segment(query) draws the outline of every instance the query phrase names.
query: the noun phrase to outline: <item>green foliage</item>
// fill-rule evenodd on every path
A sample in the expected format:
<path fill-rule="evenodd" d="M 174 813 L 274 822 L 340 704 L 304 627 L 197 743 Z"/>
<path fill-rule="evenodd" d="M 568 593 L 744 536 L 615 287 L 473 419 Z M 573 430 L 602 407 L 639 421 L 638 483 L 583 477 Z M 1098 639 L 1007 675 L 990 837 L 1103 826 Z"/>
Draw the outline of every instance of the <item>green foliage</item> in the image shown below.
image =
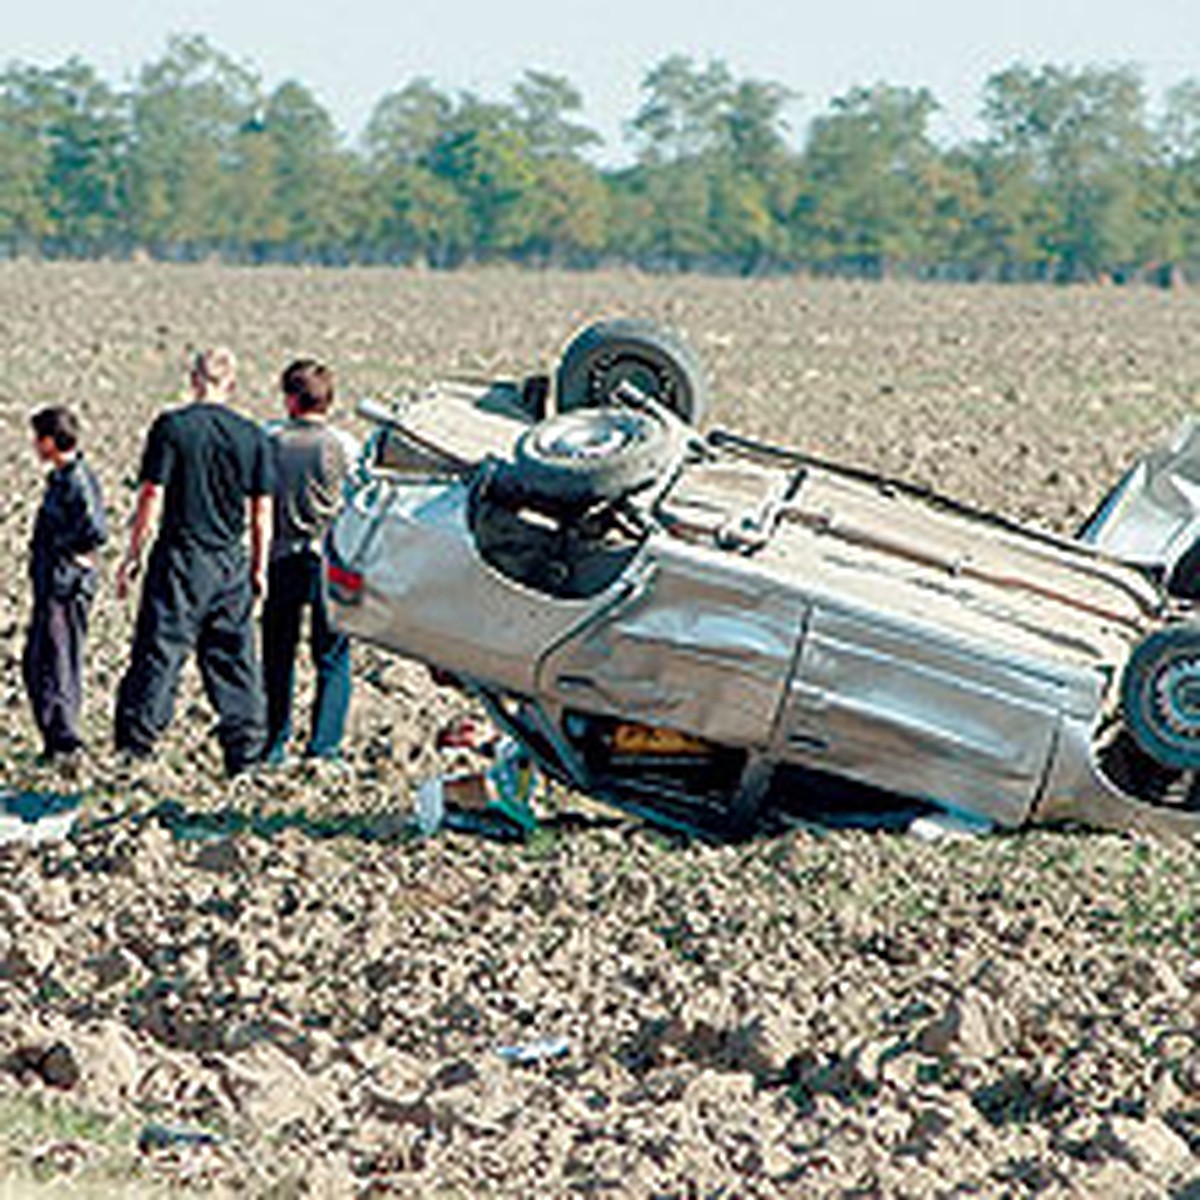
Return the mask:
<path fill-rule="evenodd" d="M 944 147 L 929 132 L 938 104 L 928 90 L 879 84 L 851 89 L 812 121 L 797 146 L 786 119 L 795 93 L 775 81 L 738 77 L 725 62 L 671 55 L 648 69 L 626 134 L 635 165 L 604 170 L 591 159 L 602 141 L 583 119 L 583 95 L 562 75 L 529 68 L 501 100 L 444 92 L 431 79 L 412 79 L 378 100 L 357 147 L 347 145 L 329 112 L 301 81 L 287 80 L 268 93 L 256 71 L 199 36 L 174 37 L 124 90 L 113 88 L 78 58 L 50 68 L 11 64 L 0 76 L 0 252 L 82 257 L 146 251 L 167 258 L 221 257 L 244 261 L 421 262 L 440 267 L 499 259 L 576 267 L 621 260 L 653 268 L 757 272 L 799 268 L 868 275 L 951 272 L 961 277 L 1085 279 L 1174 272 L 1200 263 L 1200 81 L 1187 80 L 1166 93 L 1160 116 L 1150 121 L 1142 81 L 1133 68 L 1010 67 L 988 78 L 982 92 L 983 139 Z"/>
<path fill-rule="evenodd" d="M 937 105 L 928 91 L 880 86 L 856 89 L 833 102 L 831 113 L 814 121 L 805 158 L 805 180 L 796 232 L 809 257 L 819 262 L 850 263 L 872 273 L 886 271 L 892 262 L 921 260 L 926 249 L 923 236 L 931 197 L 929 183 L 937 158 L 927 127 Z"/>
<path fill-rule="evenodd" d="M 579 265 L 595 261 L 607 246 L 611 224 L 612 202 L 610 192 L 596 171 L 583 161 L 569 157 L 538 159 L 532 193 L 532 230 L 523 248 L 523 257 L 546 264 Z"/>
<path fill-rule="evenodd" d="M 1143 175 L 1151 163 L 1152 142 L 1146 121 L 1144 93 L 1139 75 L 1130 68 L 1087 68 L 1078 71 L 1050 66 L 1036 71 L 1020 65 L 994 75 L 985 86 L 984 115 L 991 132 L 987 152 L 1022 180 L 1029 201 L 1020 216 L 1021 232 L 1037 246 L 1040 258 L 1062 279 L 1086 278 L 1135 263 L 1141 258 L 1147 233 L 1143 220 Z"/>
<path fill-rule="evenodd" d="M 1145 190 L 1147 197 L 1145 220 L 1154 234 L 1149 253 L 1159 261 L 1179 263 L 1200 261 L 1200 80 L 1187 80 L 1167 91 L 1162 117 L 1154 130 L 1154 165 L 1147 174 Z"/>
<path fill-rule="evenodd" d="M 628 173 L 618 184 L 622 196 L 621 213 L 625 223 L 623 244 L 631 247 L 635 258 L 655 267 L 691 268 L 703 265 L 716 251 L 715 233 L 709 218 L 710 176 L 702 162 L 686 160 L 657 166 L 643 166 Z M 619 227 L 613 231 L 619 236 L 622 231 Z"/>
<path fill-rule="evenodd" d="M 12 66 L 0 78 L 0 161 L 5 162 L 4 181 L 0 186 L 0 227 L 31 237 L 51 237 L 74 254 L 93 254 L 120 231 L 123 208 L 122 153 L 128 137 L 126 105 L 80 60 L 72 59 L 56 69 Z"/>
<path fill-rule="evenodd" d="M 46 207 L 47 157 L 45 146 L 37 134 L 24 127 L 6 93 L 0 99 L 0 161 L 5 165 L 0 175 L 0 240 L 17 249 L 39 244 L 51 231 L 52 223 Z"/>
<path fill-rule="evenodd" d="M 794 98 L 794 93 L 779 84 L 753 80 L 738 81 L 727 93 L 716 117 L 717 149 L 737 171 L 758 174 L 764 182 L 784 166 L 787 156 L 785 108 Z"/>
<path fill-rule="evenodd" d="M 573 160 L 585 149 L 598 145 L 602 140 L 597 133 L 577 121 L 575 117 L 583 108 L 582 95 L 565 77 L 530 69 L 513 88 L 516 123 L 531 154 L 542 159 Z"/>
<path fill-rule="evenodd" d="M 641 85 L 646 98 L 629 126 L 642 161 L 648 163 L 679 163 L 703 158 L 712 151 L 719 140 L 724 114 L 728 106 L 733 80 L 728 67 L 718 59 L 700 70 L 688 56 L 674 54 L 651 69 Z"/>
<path fill-rule="evenodd" d="M 372 240 L 386 260 L 406 262 L 421 260 L 436 266 L 454 265 L 466 256 L 471 244 L 470 220 L 466 204 L 453 185 L 423 166 L 397 162 L 371 178 L 370 186 L 377 213 Z"/>
<path fill-rule="evenodd" d="M 260 129 L 270 160 L 270 202 L 279 252 L 288 247 L 306 257 L 316 257 L 333 252 L 341 239 L 344 214 L 353 201 L 356 181 L 353 160 L 348 158 L 342 148 L 337 128 L 330 114 L 303 84 L 289 80 L 276 89 L 266 100 Z"/>
<path fill-rule="evenodd" d="M 129 158 L 132 222 L 137 241 L 162 253 L 192 255 L 211 252 L 233 233 L 229 218 L 238 190 L 229 186 L 239 169 L 261 169 L 244 134 L 259 114 L 259 85 L 257 76 L 200 37 L 172 38 L 163 57 L 142 69 L 133 96 L 133 127 Z"/>
<path fill-rule="evenodd" d="M 372 163 L 379 169 L 393 165 L 419 165 L 427 163 L 435 148 L 449 126 L 454 110 L 453 100 L 440 93 L 431 81 L 420 77 L 398 91 L 384 96 L 377 104 L 367 124 L 365 141 Z"/>
<path fill-rule="evenodd" d="M 479 257 L 490 258 L 518 253 L 535 233 L 535 189 L 537 169 L 526 140 L 509 109 L 466 96 L 458 108 L 451 125 L 429 156 L 433 173 L 452 186 L 464 202 L 469 224 L 471 241 Z"/>

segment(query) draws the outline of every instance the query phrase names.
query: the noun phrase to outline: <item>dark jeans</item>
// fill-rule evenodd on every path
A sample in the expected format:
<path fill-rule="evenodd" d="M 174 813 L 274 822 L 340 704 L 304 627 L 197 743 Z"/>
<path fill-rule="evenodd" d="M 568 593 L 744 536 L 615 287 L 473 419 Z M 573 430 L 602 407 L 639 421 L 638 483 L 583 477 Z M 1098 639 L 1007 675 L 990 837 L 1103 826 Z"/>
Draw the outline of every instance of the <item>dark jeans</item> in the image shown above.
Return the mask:
<path fill-rule="evenodd" d="M 77 729 L 82 697 L 82 675 L 89 609 L 92 595 L 91 588 L 80 587 L 65 596 L 48 595 L 35 597 L 22 663 L 24 681 L 46 756 L 72 752 L 84 745 Z"/>
<path fill-rule="evenodd" d="M 158 543 L 151 554 L 145 578 L 129 666 L 117 690 L 116 748 L 145 757 L 172 719 L 179 674 L 187 654 L 194 650 L 207 696 L 218 715 L 217 734 L 222 747 L 226 771 L 232 775 L 261 759 L 265 730 L 264 704 L 255 646 L 249 567 L 241 547 L 219 551 Z"/>
<path fill-rule="evenodd" d="M 291 715 L 296 656 L 300 638 L 303 610 L 310 609 L 310 651 L 316 674 L 316 692 L 306 756 L 330 758 L 338 755 L 344 731 L 351 690 L 349 638 L 332 628 L 322 585 L 323 562 L 316 552 L 301 552 L 273 560 L 269 569 L 268 593 L 263 612 L 263 655 L 267 702 L 267 761 L 281 761 L 291 734 Z"/>

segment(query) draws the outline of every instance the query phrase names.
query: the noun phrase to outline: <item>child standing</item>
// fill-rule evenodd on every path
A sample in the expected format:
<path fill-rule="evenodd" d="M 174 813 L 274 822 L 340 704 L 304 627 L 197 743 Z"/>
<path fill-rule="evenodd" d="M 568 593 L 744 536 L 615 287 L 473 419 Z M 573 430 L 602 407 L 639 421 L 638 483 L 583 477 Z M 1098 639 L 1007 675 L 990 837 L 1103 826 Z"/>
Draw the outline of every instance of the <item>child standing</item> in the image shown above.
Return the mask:
<path fill-rule="evenodd" d="M 78 448 L 79 422 L 66 407 L 54 406 L 37 411 L 31 418 L 34 446 L 40 460 L 51 465 L 42 502 L 36 517 L 30 548 L 30 573 L 33 591 L 33 608 L 23 659 L 24 681 L 47 758 L 73 754 L 84 746 L 78 730 L 85 642 L 89 609 L 96 590 L 95 550 L 106 540 L 106 519 L 100 487 Z"/>

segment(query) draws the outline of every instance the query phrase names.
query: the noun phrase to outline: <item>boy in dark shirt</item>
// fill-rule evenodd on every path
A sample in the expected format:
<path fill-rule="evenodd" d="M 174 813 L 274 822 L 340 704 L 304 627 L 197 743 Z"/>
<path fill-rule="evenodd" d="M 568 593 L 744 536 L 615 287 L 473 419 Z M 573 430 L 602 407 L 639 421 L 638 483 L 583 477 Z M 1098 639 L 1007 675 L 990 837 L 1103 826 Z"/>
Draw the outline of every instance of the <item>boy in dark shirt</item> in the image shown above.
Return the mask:
<path fill-rule="evenodd" d="M 146 758 L 171 720 L 180 670 L 188 653 L 194 649 L 205 690 L 218 715 L 218 732 L 227 773 L 235 775 L 260 760 L 265 730 L 263 693 L 254 642 L 253 601 L 265 591 L 272 465 L 266 437 L 256 424 L 226 406 L 237 392 L 233 353 L 222 349 L 198 354 L 191 371 L 193 402 L 159 415 L 148 433 L 141 466 L 138 498 L 127 553 L 118 574 L 118 596 L 124 598 L 141 567 L 142 551 L 159 510 L 162 518 L 146 570 L 130 663 L 118 689 L 115 736 L 117 749 L 134 758 Z M 242 543 L 248 523 L 251 543 L 249 560 Z"/>
<path fill-rule="evenodd" d="M 96 589 L 95 551 L 106 539 L 106 518 L 99 484 L 78 449 L 79 424 L 73 413 L 62 406 L 43 409 L 31 417 L 35 449 L 40 459 L 52 465 L 30 544 L 30 572 L 33 590 L 33 610 L 23 657 L 24 681 L 47 758 L 73 754 L 84 746 L 77 727 L 82 698 L 82 674 L 89 608 Z"/>
<path fill-rule="evenodd" d="M 351 689 L 349 638 L 331 626 L 323 588 L 322 540 L 332 520 L 342 506 L 345 483 L 358 452 L 352 437 L 328 425 L 327 414 L 334 400 L 333 376 L 328 367 L 307 358 L 290 363 L 281 380 L 288 419 L 270 427 L 275 484 L 273 526 L 267 598 L 263 613 L 263 654 L 268 716 L 267 762 L 282 763 L 290 737 L 294 670 L 303 613 L 308 609 L 311 657 L 316 670 L 316 693 L 305 753 L 309 758 L 336 759 L 340 752 Z"/>

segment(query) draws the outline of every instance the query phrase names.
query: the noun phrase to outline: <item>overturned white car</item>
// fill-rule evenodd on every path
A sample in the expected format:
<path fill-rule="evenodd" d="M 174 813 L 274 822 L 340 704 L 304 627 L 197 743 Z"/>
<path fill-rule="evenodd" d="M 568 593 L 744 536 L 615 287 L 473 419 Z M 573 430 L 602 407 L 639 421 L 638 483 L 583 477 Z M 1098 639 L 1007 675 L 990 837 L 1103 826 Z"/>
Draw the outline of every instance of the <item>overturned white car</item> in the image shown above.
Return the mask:
<path fill-rule="evenodd" d="M 685 346 L 650 325 L 618 320 L 587 328 L 568 347 L 554 381 L 448 383 L 402 405 L 367 409 L 380 426 L 364 481 L 330 534 L 328 583 L 336 619 L 348 632 L 449 672 L 475 693 L 548 774 L 585 793 L 667 824 L 712 831 L 743 832 L 778 804 L 799 812 L 852 785 L 1011 825 L 1046 819 L 1190 834 L 1200 823 L 1192 807 L 1192 774 L 1200 764 L 1200 628 L 1157 576 L 1180 557 L 1137 564 L 1132 549 L 1164 536 L 1153 520 L 1153 488 L 1131 476 L 1085 532 L 1093 544 L 1044 534 L 892 480 L 717 430 L 696 432 L 705 397 L 702 377 Z"/>

